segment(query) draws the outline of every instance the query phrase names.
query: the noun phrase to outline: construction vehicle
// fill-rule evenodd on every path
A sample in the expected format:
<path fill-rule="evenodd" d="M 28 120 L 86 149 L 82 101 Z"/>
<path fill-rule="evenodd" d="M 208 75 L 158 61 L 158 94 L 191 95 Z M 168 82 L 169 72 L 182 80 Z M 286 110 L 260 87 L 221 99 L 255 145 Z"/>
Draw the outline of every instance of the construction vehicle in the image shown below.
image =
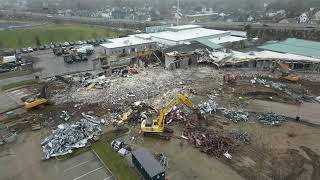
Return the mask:
<path fill-rule="evenodd" d="M 273 74 L 277 68 L 278 69 L 281 71 L 282 75 L 282 79 L 283 79 L 293 82 L 297 82 L 299 80 L 299 76 L 290 72 L 291 71 L 288 66 L 289 65 L 283 64 L 280 60 L 276 60 L 273 65 L 272 72 Z"/>
<path fill-rule="evenodd" d="M 188 98 L 181 94 L 177 94 L 176 98 L 171 100 L 160 112 L 159 116 L 154 120 L 143 120 L 141 123 L 141 130 L 144 134 L 146 136 L 157 137 L 163 139 L 168 140 L 172 137 L 173 131 L 165 126 L 165 118 L 166 114 L 170 112 L 171 109 L 175 106 L 180 103 L 182 103 L 191 109 L 194 110 L 194 106 Z"/>
<path fill-rule="evenodd" d="M 56 75 L 54 80 L 51 80 L 45 83 L 44 84 L 41 88 L 41 90 L 40 94 L 34 97 L 27 99 L 24 104 L 24 108 L 27 109 L 31 109 L 42 105 L 51 104 L 48 99 L 47 92 L 48 85 L 55 81 L 60 81 L 66 84 L 70 84 L 72 83 L 71 81 L 67 79 L 62 76 L 58 75 Z"/>
<path fill-rule="evenodd" d="M 38 96 L 31 98 L 27 100 L 26 101 L 24 105 L 25 109 L 31 109 L 48 103 L 47 94 L 47 89 L 48 83 L 46 83 L 42 86 L 40 94 Z"/>
<path fill-rule="evenodd" d="M 73 62 L 88 61 L 88 57 L 84 54 L 83 53 L 79 53 L 77 50 L 73 49 L 73 50 L 70 51 L 72 52 L 68 52 L 68 53 L 64 55 L 64 59 L 65 63 L 72 64 Z"/>

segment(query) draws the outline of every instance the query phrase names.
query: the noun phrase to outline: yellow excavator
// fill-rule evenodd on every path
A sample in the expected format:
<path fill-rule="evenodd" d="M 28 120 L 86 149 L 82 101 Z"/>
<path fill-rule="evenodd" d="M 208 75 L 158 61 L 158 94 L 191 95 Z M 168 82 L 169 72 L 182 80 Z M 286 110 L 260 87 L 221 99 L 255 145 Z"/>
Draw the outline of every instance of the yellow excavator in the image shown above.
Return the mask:
<path fill-rule="evenodd" d="M 47 94 L 47 88 L 48 84 L 46 83 L 42 86 L 41 91 L 39 95 L 32 98 L 26 100 L 26 102 L 24 104 L 25 109 L 31 109 L 37 107 L 41 105 L 46 104 L 48 103 Z"/>
<path fill-rule="evenodd" d="M 52 80 L 47 82 L 42 86 L 40 94 L 31 98 L 27 99 L 24 104 L 24 108 L 29 110 L 31 109 L 39 106 L 48 104 L 52 104 L 52 102 L 49 102 L 47 92 L 48 85 L 55 81 L 61 81 L 66 84 L 68 84 L 72 83 L 63 77 L 59 75 L 56 75 L 54 80 Z"/>
<path fill-rule="evenodd" d="M 165 118 L 166 114 L 170 112 L 171 109 L 175 106 L 180 103 L 182 103 L 191 109 L 194 109 L 194 106 L 188 98 L 181 94 L 177 94 L 176 98 L 171 100 L 160 112 L 159 116 L 154 120 L 143 120 L 141 123 L 141 130 L 144 134 L 146 136 L 157 137 L 162 139 L 169 140 L 172 136 L 173 131 L 168 128 L 165 127 Z"/>
<path fill-rule="evenodd" d="M 273 74 L 278 67 L 282 73 L 282 78 L 289 81 L 293 82 L 297 82 L 299 80 L 299 76 L 295 74 L 291 73 L 289 67 L 281 62 L 280 60 L 276 60 L 273 65 L 272 72 Z"/>

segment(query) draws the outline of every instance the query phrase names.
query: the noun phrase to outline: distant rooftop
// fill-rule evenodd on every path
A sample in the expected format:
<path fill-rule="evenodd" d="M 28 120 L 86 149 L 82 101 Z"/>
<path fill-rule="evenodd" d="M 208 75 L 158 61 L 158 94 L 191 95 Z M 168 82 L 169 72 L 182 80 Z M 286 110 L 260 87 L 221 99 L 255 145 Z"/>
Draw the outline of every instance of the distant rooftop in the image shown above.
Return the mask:
<path fill-rule="evenodd" d="M 198 42 L 209 47 L 213 50 L 221 49 L 223 47 L 219 45 L 218 44 L 208 40 L 209 39 L 203 38 L 202 39 L 198 39 L 197 42 Z"/>
<path fill-rule="evenodd" d="M 214 43 L 217 44 L 221 44 L 225 43 L 236 42 L 244 40 L 246 40 L 246 38 L 239 37 L 233 36 L 225 36 L 217 38 L 209 39 L 209 41 Z"/>
<path fill-rule="evenodd" d="M 176 26 L 168 27 L 167 30 L 172 31 L 177 31 L 190 29 L 201 28 L 201 26 L 199 25 L 183 25 L 179 26 Z"/>
<path fill-rule="evenodd" d="M 268 42 L 263 45 L 258 47 L 260 49 L 278 52 L 285 53 L 293 54 L 311 57 L 316 58 L 320 58 L 320 42 L 306 40 L 291 38 L 287 39 L 287 40 L 279 42 Z"/>
<path fill-rule="evenodd" d="M 196 29 L 191 29 L 181 30 L 177 32 L 169 31 L 149 34 L 153 37 L 167 40 L 174 41 L 181 41 L 192 40 L 204 37 L 208 37 L 218 35 L 228 35 L 231 33 L 228 31 L 224 31 L 216 30 L 201 28 L 194 28 Z"/>
<path fill-rule="evenodd" d="M 134 36 L 131 36 L 127 37 L 113 39 L 109 39 L 110 42 L 102 44 L 100 45 L 103 47 L 111 49 L 113 48 L 117 48 L 131 46 L 143 44 L 153 43 L 154 41 L 146 39 L 140 38 Z"/>

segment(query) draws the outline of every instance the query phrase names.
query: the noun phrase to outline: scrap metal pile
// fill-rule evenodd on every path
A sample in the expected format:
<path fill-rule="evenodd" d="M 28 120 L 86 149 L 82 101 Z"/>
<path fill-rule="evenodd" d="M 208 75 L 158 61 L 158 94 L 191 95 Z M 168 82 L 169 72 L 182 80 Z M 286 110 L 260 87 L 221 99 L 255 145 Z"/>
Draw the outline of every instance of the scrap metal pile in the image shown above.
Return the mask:
<path fill-rule="evenodd" d="M 215 100 L 215 97 L 211 95 L 210 95 L 208 100 L 199 104 L 198 107 L 200 111 L 203 115 L 205 113 L 209 113 L 216 112 L 217 111 L 218 105 Z"/>
<path fill-rule="evenodd" d="M 231 120 L 235 123 L 242 122 L 240 121 L 245 121 L 245 122 L 249 120 L 249 114 L 248 112 L 240 111 L 225 111 L 224 114 L 225 117 Z"/>
<path fill-rule="evenodd" d="M 217 132 L 211 131 L 204 129 L 191 129 L 193 130 L 188 130 L 184 131 L 184 137 L 186 137 L 191 144 L 192 144 L 202 152 L 219 158 L 223 156 L 225 153 L 232 152 L 236 146 L 243 142 L 247 144 L 250 140 L 248 135 L 245 131 L 245 133 L 238 131 L 231 131 L 230 133 L 223 135 Z"/>
<path fill-rule="evenodd" d="M 51 134 L 47 137 L 44 140 L 41 144 L 43 149 L 43 155 L 42 159 L 46 160 L 52 157 L 68 154 L 73 152 L 72 150 L 76 148 L 85 147 L 90 139 L 92 139 L 97 136 L 101 134 L 101 129 L 99 125 L 91 122 L 85 119 L 81 119 L 80 121 L 68 124 L 60 124 L 56 130 L 53 130 Z"/>
<path fill-rule="evenodd" d="M 282 122 L 286 121 L 284 120 L 286 119 L 282 116 L 278 114 L 270 112 L 266 113 L 261 113 L 263 112 L 256 114 L 256 118 L 259 122 L 265 124 L 263 125 L 274 126 L 280 126 Z"/>

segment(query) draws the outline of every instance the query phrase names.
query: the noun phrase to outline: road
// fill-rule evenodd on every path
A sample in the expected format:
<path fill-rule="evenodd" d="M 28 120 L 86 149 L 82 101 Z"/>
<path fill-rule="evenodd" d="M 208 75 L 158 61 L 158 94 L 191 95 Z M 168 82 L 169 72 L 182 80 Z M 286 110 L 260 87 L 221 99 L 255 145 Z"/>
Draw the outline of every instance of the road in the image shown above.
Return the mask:
<path fill-rule="evenodd" d="M 4 85 L 16 82 L 28 80 L 35 79 L 35 75 L 33 74 L 29 74 L 31 75 L 19 76 L 5 79 L 1 79 L 0 83 L 0 87 Z"/>

